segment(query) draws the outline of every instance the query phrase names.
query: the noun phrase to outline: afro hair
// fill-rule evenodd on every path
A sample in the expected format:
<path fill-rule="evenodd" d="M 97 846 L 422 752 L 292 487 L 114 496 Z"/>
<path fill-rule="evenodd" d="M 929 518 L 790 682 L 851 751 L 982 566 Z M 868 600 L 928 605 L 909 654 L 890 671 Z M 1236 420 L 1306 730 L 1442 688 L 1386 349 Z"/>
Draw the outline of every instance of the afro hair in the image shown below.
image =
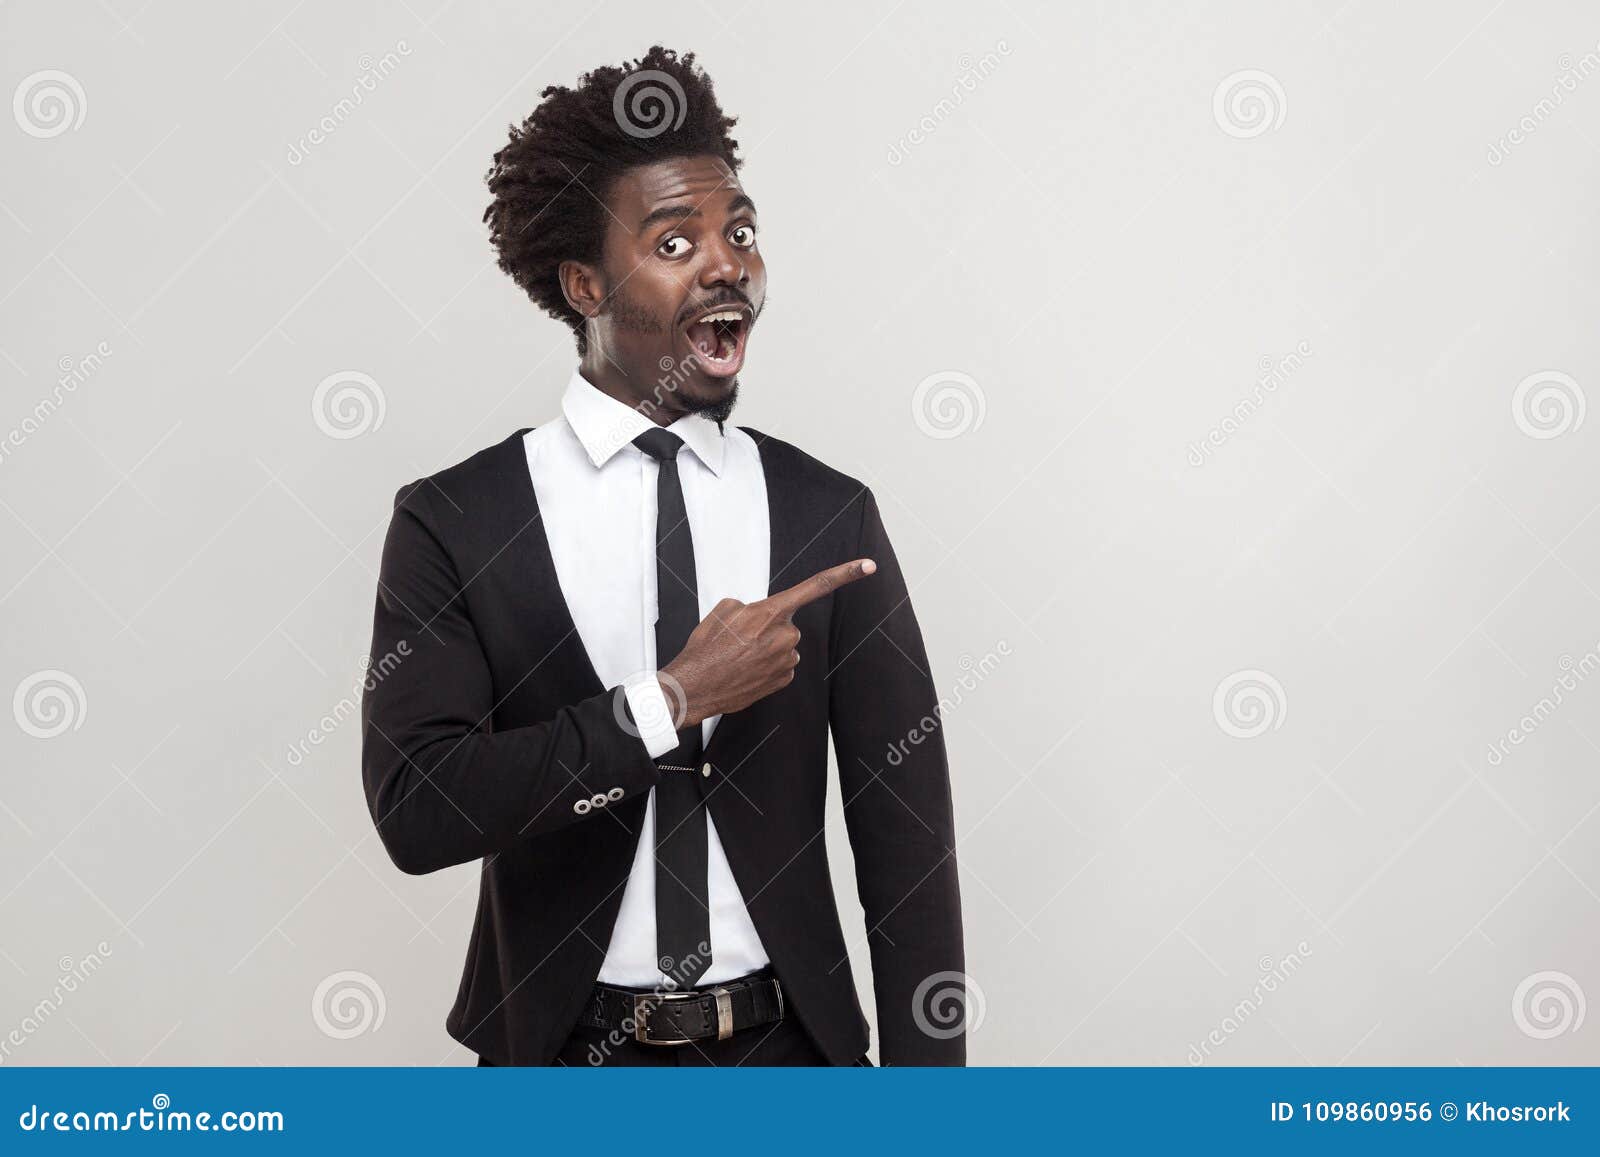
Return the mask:
<path fill-rule="evenodd" d="M 551 86 L 542 91 L 541 102 L 520 125 L 510 125 L 510 137 L 484 178 L 493 198 L 484 215 L 500 266 L 542 309 L 573 329 L 580 355 L 588 351 L 583 317 L 567 303 L 557 276 L 562 261 L 600 264 L 607 212 L 604 205 L 617 178 L 628 169 L 676 157 L 714 155 L 738 171 L 737 141 L 728 134 L 736 122 L 719 107 L 710 78 L 694 65 L 694 56 L 655 45 L 641 58 L 618 67 L 602 66 L 582 76 L 575 87 Z"/>

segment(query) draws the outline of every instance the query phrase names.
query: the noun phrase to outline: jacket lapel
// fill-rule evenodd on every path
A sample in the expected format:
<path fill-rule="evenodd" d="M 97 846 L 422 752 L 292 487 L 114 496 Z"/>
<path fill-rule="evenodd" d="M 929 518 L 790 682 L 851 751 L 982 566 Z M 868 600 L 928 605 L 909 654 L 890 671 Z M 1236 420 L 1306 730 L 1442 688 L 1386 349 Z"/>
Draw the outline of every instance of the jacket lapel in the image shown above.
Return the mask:
<path fill-rule="evenodd" d="M 578 681 L 574 689 L 583 699 L 607 690 L 592 664 L 562 591 L 527 462 L 523 438 L 529 429 L 522 429 L 501 445 L 503 456 L 496 469 L 498 487 L 502 489 L 503 501 L 495 503 L 499 540 L 505 544 L 491 566 L 501 576 L 503 596 L 511 602 L 512 620 L 528 631 L 527 654 L 557 684 L 562 673 Z"/>
<path fill-rule="evenodd" d="M 740 427 L 758 443 L 767 496 L 770 536 L 768 596 L 787 588 L 804 576 L 797 572 L 797 563 L 808 543 L 804 513 L 799 507 L 799 495 L 785 461 L 758 431 Z M 720 770 L 732 768 L 744 760 L 754 748 L 766 740 L 758 721 L 760 703 L 741 711 L 721 717 L 703 756 Z"/>

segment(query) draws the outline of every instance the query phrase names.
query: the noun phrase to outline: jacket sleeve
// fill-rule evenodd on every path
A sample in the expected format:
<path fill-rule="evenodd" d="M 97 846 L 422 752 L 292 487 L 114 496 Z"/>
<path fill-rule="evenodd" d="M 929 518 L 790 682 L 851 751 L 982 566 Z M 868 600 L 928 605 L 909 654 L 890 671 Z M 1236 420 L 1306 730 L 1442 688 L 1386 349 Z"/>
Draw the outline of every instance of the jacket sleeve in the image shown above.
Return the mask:
<path fill-rule="evenodd" d="M 496 689 L 452 559 L 430 528 L 431 514 L 423 497 L 408 486 L 399 493 L 382 554 L 371 653 L 362 701 L 362 770 L 367 803 L 386 850 L 404 872 L 419 874 L 470 861 L 575 822 L 589 822 L 620 799 L 650 790 L 659 774 L 634 722 L 629 697 L 620 687 L 561 708 L 550 720 L 496 732 L 492 726 Z"/>
<path fill-rule="evenodd" d="M 835 592 L 830 650 L 830 719 L 839 770 L 845 818 L 868 931 L 883 1065 L 963 1065 L 966 1053 L 964 952 L 951 794 L 936 691 L 907 587 L 871 492 L 863 492 L 858 546 L 854 556 L 876 560 L 877 574 Z"/>

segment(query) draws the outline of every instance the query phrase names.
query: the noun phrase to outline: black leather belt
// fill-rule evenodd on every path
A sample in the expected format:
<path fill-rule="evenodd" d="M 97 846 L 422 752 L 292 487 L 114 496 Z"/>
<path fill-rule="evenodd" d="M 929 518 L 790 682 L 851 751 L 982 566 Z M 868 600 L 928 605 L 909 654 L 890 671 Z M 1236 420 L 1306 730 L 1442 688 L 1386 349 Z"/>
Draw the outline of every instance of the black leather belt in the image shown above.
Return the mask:
<path fill-rule="evenodd" d="M 655 989 L 643 990 L 597 983 L 578 1022 L 586 1026 L 616 1031 L 641 1043 L 655 1045 L 680 1045 L 700 1040 L 726 1039 L 739 1030 L 781 1020 L 785 1013 L 782 987 L 769 968 L 735 980 L 677 993 Z"/>

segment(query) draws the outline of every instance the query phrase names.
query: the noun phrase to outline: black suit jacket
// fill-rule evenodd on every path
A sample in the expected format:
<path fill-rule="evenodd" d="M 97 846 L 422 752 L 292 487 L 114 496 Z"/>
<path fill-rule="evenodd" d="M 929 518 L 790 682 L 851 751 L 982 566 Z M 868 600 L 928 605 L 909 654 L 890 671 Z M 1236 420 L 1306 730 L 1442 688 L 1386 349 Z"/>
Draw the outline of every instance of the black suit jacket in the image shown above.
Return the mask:
<path fill-rule="evenodd" d="M 634 733 L 619 688 L 605 688 L 595 672 L 561 593 L 527 465 L 521 432 L 399 492 L 383 552 L 369 675 L 363 703 L 363 777 L 370 810 L 389 855 L 410 874 L 482 859 L 479 902 L 463 977 L 446 1029 L 467 1048 L 500 1064 L 547 1064 L 573 1028 L 605 956 L 639 837 L 648 792 L 660 773 Z M 750 430 L 759 445 L 769 498 L 772 593 L 841 561 L 873 557 L 878 572 L 798 611 L 801 662 L 791 685 L 720 721 L 704 753 L 713 774 L 697 777 L 736 881 L 793 1011 L 833 1064 L 851 1064 L 869 1045 L 829 877 L 824 826 L 829 728 L 834 737 L 847 825 L 868 930 L 883 1064 L 963 1064 L 966 1040 L 939 1019 L 965 968 L 951 800 L 934 683 L 903 578 L 869 489 L 781 441 Z M 621 799 L 590 811 L 575 805 L 618 788 Z"/>

